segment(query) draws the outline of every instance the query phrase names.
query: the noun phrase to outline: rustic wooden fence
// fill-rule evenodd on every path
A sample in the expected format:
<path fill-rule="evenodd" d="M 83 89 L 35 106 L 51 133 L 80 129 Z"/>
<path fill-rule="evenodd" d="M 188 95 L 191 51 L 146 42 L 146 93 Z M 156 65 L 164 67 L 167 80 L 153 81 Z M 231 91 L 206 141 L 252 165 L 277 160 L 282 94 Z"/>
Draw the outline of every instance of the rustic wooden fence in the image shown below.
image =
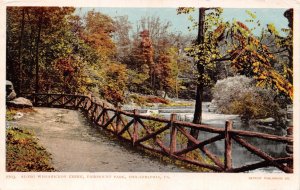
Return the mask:
<path fill-rule="evenodd" d="M 78 95 L 56 94 L 22 94 L 33 101 L 34 106 L 45 107 L 65 108 L 70 109 L 79 109 L 83 111 L 94 124 L 107 130 L 114 134 L 120 139 L 130 142 L 134 146 L 141 147 L 148 150 L 201 167 L 209 169 L 216 172 L 243 172 L 253 170 L 260 168 L 273 166 L 287 173 L 293 173 L 293 157 L 292 150 L 293 139 L 291 135 L 285 137 L 256 132 L 233 129 L 233 123 L 227 120 L 224 128 L 219 128 L 207 125 L 195 124 L 176 120 L 176 114 L 171 114 L 170 119 L 147 116 L 139 114 L 138 109 L 131 112 L 108 107 L 104 104 L 97 103 L 94 98 L 88 96 Z M 264 151 L 248 142 L 248 138 L 257 138 L 287 144 L 290 150 L 286 157 L 273 157 Z M 261 161 L 254 163 L 237 167 L 233 167 L 232 160 L 233 143 L 234 141 L 255 155 L 261 158 Z M 217 141 L 223 141 L 224 145 L 224 155 L 222 159 L 218 156 L 212 153 L 206 146 Z M 189 134 L 189 129 L 197 129 L 203 132 L 208 132 L 215 135 L 207 139 L 200 141 Z M 194 143 L 189 147 L 184 146 L 188 140 Z M 202 156 L 198 157 L 194 155 L 199 154 L 199 150 Z"/>

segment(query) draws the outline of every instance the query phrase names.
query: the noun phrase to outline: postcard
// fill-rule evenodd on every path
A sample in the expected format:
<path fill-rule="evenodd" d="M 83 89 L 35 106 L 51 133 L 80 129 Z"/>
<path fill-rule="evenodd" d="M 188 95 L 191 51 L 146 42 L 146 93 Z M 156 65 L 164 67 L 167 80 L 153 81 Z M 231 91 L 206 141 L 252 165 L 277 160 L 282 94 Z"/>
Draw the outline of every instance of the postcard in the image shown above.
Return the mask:
<path fill-rule="evenodd" d="M 147 0 L 85 1 L 6 1 L 1 2 L 1 26 L 0 35 L 2 50 L 0 58 L 1 81 L 1 124 L 0 175 L 1 181 L 0 190 L 63 189 L 197 189 L 230 189 L 295 190 L 300 188 L 299 171 L 299 74 L 299 1 L 260 0 L 244 1 L 231 0 L 151 1 Z"/>

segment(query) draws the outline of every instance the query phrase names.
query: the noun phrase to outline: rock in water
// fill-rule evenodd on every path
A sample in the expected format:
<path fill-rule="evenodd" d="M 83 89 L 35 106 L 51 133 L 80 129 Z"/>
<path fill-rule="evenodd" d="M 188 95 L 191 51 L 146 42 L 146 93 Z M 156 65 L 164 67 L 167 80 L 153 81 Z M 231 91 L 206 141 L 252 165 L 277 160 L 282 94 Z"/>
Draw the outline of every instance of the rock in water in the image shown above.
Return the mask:
<path fill-rule="evenodd" d="M 27 99 L 22 97 L 18 97 L 18 98 L 13 99 L 15 100 L 9 101 L 8 100 L 7 105 L 11 107 L 19 107 L 23 108 L 27 107 L 31 107 L 33 106 L 31 101 Z"/>

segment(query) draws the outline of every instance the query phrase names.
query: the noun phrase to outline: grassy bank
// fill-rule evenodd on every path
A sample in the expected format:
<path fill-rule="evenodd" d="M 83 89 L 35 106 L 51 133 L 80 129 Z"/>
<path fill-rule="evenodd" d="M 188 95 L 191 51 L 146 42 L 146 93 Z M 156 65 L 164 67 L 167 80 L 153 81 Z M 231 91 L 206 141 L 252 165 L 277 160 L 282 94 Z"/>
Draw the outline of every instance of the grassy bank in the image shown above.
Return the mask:
<path fill-rule="evenodd" d="M 34 137 L 34 135 L 27 130 L 14 127 L 10 127 L 6 129 L 6 171 L 13 172 L 30 172 L 28 171 L 36 172 L 43 171 L 47 172 L 52 171 L 56 171 L 51 164 L 51 159 L 50 154 L 43 147 L 38 144 L 38 139 Z M 6 116 L 7 121 L 13 120 L 13 114 L 17 112 L 9 110 Z"/>
<path fill-rule="evenodd" d="M 43 171 L 55 171 L 51 164 L 51 160 L 50 155 L 43 147 L 39 145 L 36 138 L 29 132 L 25 130 L 16 128 L 9 128 L 6 132 L 6 171 L 26 172 L 30 171 L 34 172 Z"/>

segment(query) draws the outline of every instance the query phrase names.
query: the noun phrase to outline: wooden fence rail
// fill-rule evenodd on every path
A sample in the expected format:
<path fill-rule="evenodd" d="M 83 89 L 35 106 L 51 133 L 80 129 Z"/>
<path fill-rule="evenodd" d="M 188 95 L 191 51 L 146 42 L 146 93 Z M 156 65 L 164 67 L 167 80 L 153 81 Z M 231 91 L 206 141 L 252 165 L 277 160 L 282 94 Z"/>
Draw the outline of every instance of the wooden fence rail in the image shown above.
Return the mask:
<path fill-rule="evenodd" d="M 103 128 L 117 136 L 118 138 L 129 142 L 134 146 L 138 146 L 151 151 L 201 167 L 209 169 L 216 172 L 243 172 L 265 167 L 273 166 L 287 173 L 293 173 L 293 154 L 290 153 L 285 157 L 274 158 L 259 148 L 253 145 L 246 140 L 248 138 L 258 138 L 277 142 L 287 144 L 290 150 L 292 148 L 293 140 L 290 132 L 288 137 L 267 134 L 263 133 L 233 129 L 233 123 L 230 121 L 226 121 L 224 129 L 207 125 L 190 123 L 176 120 L 176 114 L 171 114 L 170 119 L 161 118 L 150 116 L 140 115 L 137 109 L 130 112 L 108 107 L 104 104 L 97 103 L 94 98 L 87 96 L 79 95 L 57 94 L 23 94 L 21 95 L 32 100 L 34 106 L 43 107 L 48 107 L 72 109 L 79 109 L 86 113 L 87 117 L 96 125 Z M 234 168 L 232 160 L 233 142 L 234 141 L 255 155 L 261 158 L 261 161 L 254 163 Z M 206 146 L 220 140 L 224 140 L 224 158 L 223 160 L 218 156 L 211 152 Z M 204 132 L 208 132 L 216 135 L 200 141 L 189 134 L 189 129 L 197 129 Z M 193 142 L 193 146 L 185 147 L 187 141 Z M 195 157 L 197 154 L 202 156 Z"/>

